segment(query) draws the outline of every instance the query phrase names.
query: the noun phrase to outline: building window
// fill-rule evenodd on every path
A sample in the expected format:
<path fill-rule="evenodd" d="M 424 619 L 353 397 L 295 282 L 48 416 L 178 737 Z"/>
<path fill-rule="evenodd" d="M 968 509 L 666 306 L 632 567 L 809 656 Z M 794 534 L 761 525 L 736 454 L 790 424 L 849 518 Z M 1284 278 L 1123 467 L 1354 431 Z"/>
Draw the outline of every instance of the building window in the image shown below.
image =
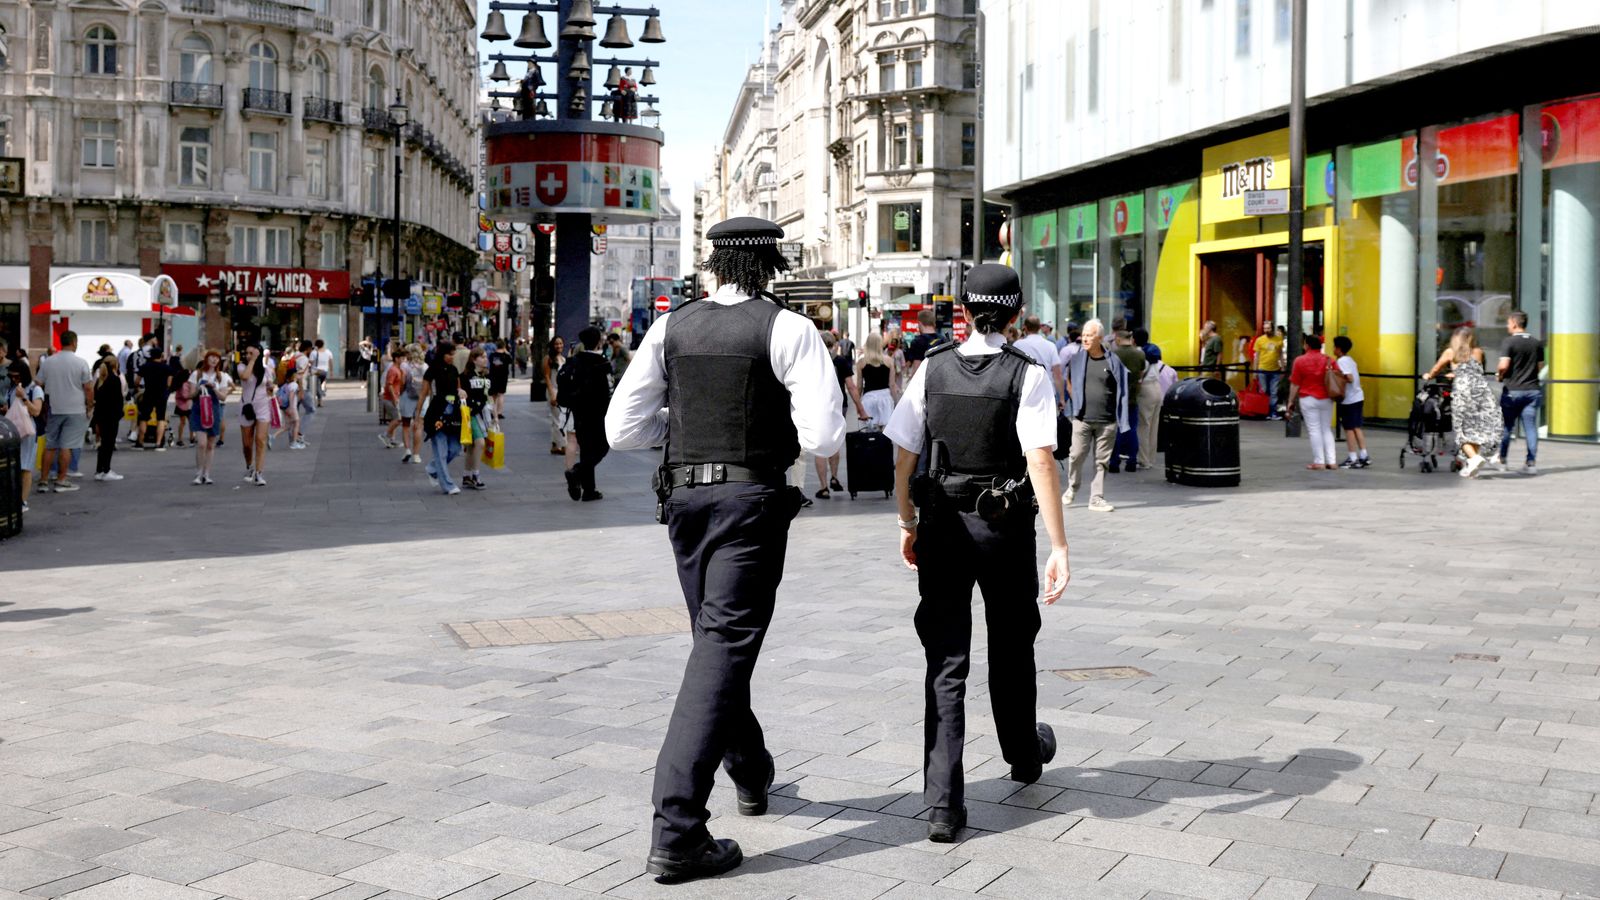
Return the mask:
<path fill-rule="evenodd" d="M 1088 35 L 1087 59 L 1088 91 L 1087 103 L 1089 113 L 1094 113 L 1098 106 L 1098 75 L 1100 44 L 1100 34 L 1099 17 L 1100 3 L 1096 0 L 1090 0 L 1090 27 Z"/>
<path fill-rule="evenodd" d="M 880 92 L 890 92 L 896 90 L 895 67 L 895 55 L 891 52 L 877 54 L 879 87 Z"/>
<path fill-rule="evenodd" d="M 178 151 L 178 168 L 179 184 L 187 186 L 209 187 L 211 132 L 208 127 L 183 127 L 180 133 Z"/>
<path fill-rule="evenodd" d="M 892 17 L 893 11 L 893 5 L 892 0 L 879 0 L 878 5 L 878 15 L 880 19 L 887 19 Z"/>
<path fill-rule="evenodd" d="M 975 46 L 963 46 L 962 77 L 962 88 L 966 90 L 975 90 L 978 85 L 978 64 Z"/>
<path fill-rule="evenodd" d="M 330 68 L 327 58 L 320 53 L 313 53 L 310 64 L 310 88 L 312 97 L 327 99 L 331 98 L 331 79 Z"/>
<path fill-rule="evenodd" d="M 906 69 L 906 88 L 917 88 L 922 86 L 923 52 L 920 48 L 905 51 Z"/>
<path fill-rule="evenodd" d="M 973 16 L 977 14 L 978 8 L 978 0 L 963 0 L 962 13 L 965 16 Z"/>
<path fill-rule="evenodd" d="M 117 121 L 108 119 L 89 119 L 83 121 L 82 164 L 84 168 L 114 168 L 116 164 L 116 149 Z"/>
<path fill-rule="evenodd" d="M 891 143 L 891 165 L 895 168 L 905 168 L 909 162 L 909 128 L 908 123 L 894 123 L 891 127 L 892 138 Z"/>
<path fill-rule="evenodd" d="M 115 31 L 104 25 L 94 25 L 86 31 L 84 39 L 84 73 L 90 75 L 114 75 L 117 71 L 117 52 Z"/>
<path fill-rule="evenodd" d="M 976 166 L 976 126 L 974 122 L 962 122 L 961 127 L 961 166 Z"/>
<path fill-rule="evenodd" d="M 1236 56 L 1243 57 L 1248 56 L 1250 52 L 1250 24 L 1252 0 L 1237 0 L 1236 9 Z"/>
<path fill-rule="evenodd" d="M 912 164 L 916 167 L 921 167 L 924 162 L 924 132 L 923 119 L 919 116 L 913 124 L 912 135 Z"/>
<path fill-rule="evenodd" d="M 4 24 L 0 22 L 0 71 L 5 71 L 8 67 L 8 47 L 7 30 Z"/>
<path fill-rule="evenodd" d="M 382 211 L 383 199 L 383 167 L 381 150 L 367 146 L 363 151 L 363 170 L 367 200 L 367 212 L 378 213 Z"/>
<path fill-rule="evenodd" d="M 273 266 L 289 266 L 293 264 L 292 251 L 292 232 L 290 228 L 258 226 L 234 226 L 233 231 L 232 255 L 234 264 Z"/>
<path fill-rule="evenodd" d="M 249 186 L 252 191 L 269 192 L 276 191 L 276 163 L 278 143 L 278 135 L 269 133 L 251 132 L 249 136 Z"/>
<path fill-rule="evenodd" d="M 320 257 L 321 269 L 342 269 L 345 264 L 342 253 L 342 246 L 336 235 L 325 232 L 322 241 Z"/>
<path fill-rule="evenodd" d="M 919 252 L 921 248 L 921 202 L 884 204 L 878 207 L 879 223 L 879 253 Z"/>
<path fill-rule="evenodd" d="M 202 262 L 202 227 L 200 223 L 190 222 L 167 222 L 165 232 L 165 242 L 163 250 L 163 260 L 170 262 Z"/>
<path fill-rule="evenodd" d="M 896 0 L 896 11 L 897 15 L 902 16 L 909 15 L 911 11 L 911 4 L 910 0 Z"/>
<path fill-rule="evenodd" d="M 1290 36 L 1292 21 L 1291 4 L 1290 0 L 1275 0 L 1274 35 L 1276 42 L 1283 42 L 1288 40 Z"/>
<path fill-rule="evenodd" d="M 371 109 L 387 110 L 386 83 L 382 69 L 375 64 L 369 71 L 369 75 L 366 106 Z"/>
<path fill-rule="evenodd" d="M 254 89 L 276 91 L 278 87 L 277 53 L 274 47 L 266 42 L 258 41 L 250 46 L 248 53 L 249 60 L 248 67 L 249 86 Z"/>
<path fill-rule="evenodd" d="M 363 22 L 367 27 L 381 31 L 387 31 L 389 26 L 389 0 L 363 0 L 363 7 L 364 11 Z"/>
<path fill-rule="evenodd" d="M 210 84 L 213 79 L 213 65 L 212 44 L 204 35 L 192 34 L 184 38 L 180 46 L 180 66 L 179 81 L 187 83 Z"/>
<path fill-rule="evenodd" d="M 90 263 L 103 263 L 108 261 L 109 245 L 109 226 L 106 219 L 80 219 L 78 230 L 78 257 L 81 262 Z"/>
<path fill-rule="evenodd" d="M 307 140 L 305 147 L 305 171 L 309 196 L 324 200 L 327 196 L 327 170 L 328 140 Z"/>

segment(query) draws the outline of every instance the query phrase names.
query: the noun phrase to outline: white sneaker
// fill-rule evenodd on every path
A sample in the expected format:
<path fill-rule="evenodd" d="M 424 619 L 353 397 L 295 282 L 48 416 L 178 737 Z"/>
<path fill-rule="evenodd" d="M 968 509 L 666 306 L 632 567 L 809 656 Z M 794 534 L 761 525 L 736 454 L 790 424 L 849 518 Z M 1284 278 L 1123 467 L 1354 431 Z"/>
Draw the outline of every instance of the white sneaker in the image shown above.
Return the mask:
<path fill-rule="evenodd" d="M 1503 473 L 1509 471 L 1507 461 L 1503 456 L 1495 460 L 1493 464 L 1496 471 Z"/>
<path fill-rule="evenodd" d="M 155 452 L 166 452 L 168 448 L 165 444 L 161 444 L 154 448 Z"/>
<path fill-rule="evenodd" d="M 429 485 L 436 488 L 439 487 L 439 483 L 438 479 L 430 474 L 428 476 Z"/>
<path fill-rule="evenodd" d="M 411 459 L 410 462 L 414 464 L 423 464 L 423 461 L 420 456 L 414 454 Z"/>
<path fill-rule="evenodd" d="M 301 441 L 294 441 L 288 446 L 292 450 L 302 450 L 307 448 L 307 444 Z"/>
<path fill-rule="evenodd" d="M 378 438 L 385 449 L 393 449 L 395 445 L 384 433 L 379 433 Z"/>
<path fill-rule="evenodd" d="M 113 471 L 108 470 L 106 473 L 97 473 L 94 480 L 101 481 L 117 481 L 124 480 L 124 476 Z"/>
<path fill-rule="evenodd" d="M 1103 498 L 1093 498 L 1089 503 L 1088 510 L 1098 512 L 1109 512 L 1114 511 L 1115 507 Z"/>
<path fill-rule="evenodd" d="M 258 472 L 254 477 L 253 481 L 256 486 L 265 486 L 267 483 L 263 475 Z"/>
<path fill-rule="evenodd" d="M 1538 475 L 1538 468 L 1535 462 L 1527 462 L 1523 469 L 1523 474 L 1528 475 Z"/>
<path fill-rule="evenodd" d="M 255 480 L 256 474 L 254 469 L 247 469 L 243 481 L 247 483 L 253 482 Z"/>
<path fill-rule="evenodd" d="M 458 486 L 453 486 L 445 493 L 448 495 L 456 495 L 461 493 L 461 488 Z"/>
<path fill-rule="evenodd" d="M 84 473 L 77 471 L 68 471 L 68 478 L 84 478 Z"/>
<path fill-rule="evenodd" d="M 1486 457 L 1480 455 L 1474 457 L 1466 464 L 1462 470 L 1463 477 L 1472 478 L 1476 478 L 1478 472 L 1486 462 Z"/>
<path fill-rule="evenodd" d="M 210 485 L 214 484 L 213 479 L 208 474 L 203 476 L 203 483 L 206 485 Z"/>
<path fill-rule="evenodd" d="M 205 484 L 205 479 L 203 475 L 197 474 L 191 483 L 197 486 Z"/>
<path fill-rule="evenodd" d="M 404 464 L 410 463 L 412 458 L 410 453 L 406 453 L 401 460 L 401 463 Z"/>
<path fill-rule="evenodd" d="M 1074 502 L 1074 492 L 1069 489 L 1061 494 L 1061 503 L 1064 507 L 1069 506 Z"/>

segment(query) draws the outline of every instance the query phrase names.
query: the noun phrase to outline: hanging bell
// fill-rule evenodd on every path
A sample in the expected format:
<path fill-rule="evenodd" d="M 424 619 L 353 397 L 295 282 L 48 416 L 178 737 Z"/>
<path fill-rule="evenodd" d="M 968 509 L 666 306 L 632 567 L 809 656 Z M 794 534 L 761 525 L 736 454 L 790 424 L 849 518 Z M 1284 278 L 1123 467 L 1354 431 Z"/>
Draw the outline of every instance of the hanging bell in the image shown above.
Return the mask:
<path fill-rule="evenodd" d="M 496 61 L 488 79 L 493 82 L 507 82 L 510 80 L 508 71 L 504 61 Z"/>
<path fill-rule="evenodd" d="M 651 86 L 657 84 L 656 79 L 653 73 L 654 67 L 646 67 L 638 83 L 642 86 Z"/>
<path fill-rule="evenodd" d="M 499 96 L 491 96 L 491 101 L 490 106 L 491 110 L 497 111 L 502 109 Z"/>
<path fill-rule="evenodd" d="M 595 36 L 592 26 L 584 26 L 569 24 L 564 26 L 559 36 L 561 40 L 570 41 L 580 41 L 587 42 L 595 40 Z"/>
<path fill-rule="evenodd" d="M 534 112 L 536 117 L 548 117 L 550 113 L 547 103 L 544 99 L 539 99 L 536 105 Z"/>
<path fill-rule="evenodd" d="M 660 22 L 657 15 L 651 14 L 647 20 L 642 34 L 639 40 L 644 43 L 664 43 L 665 39 L 662 32 Z"/>
<path fill-rule="evenodd" d="M 592 27 L 596 24 L 592 9 L 592 0 L 572 0 L 569 12 L 564 24 Z"/>
<path fill-rule="evenodd" d="M 514 45 L 521 48 L 536 49 L 546 49 L 552 46 L 545 33 L 541 18 L 537 12 L 529 12 L 523 17 L 521 34 L 515 40 Z"/>
<path fill-rule="evenodd" d="M 591 71 L 591 66 L 588 54 L 581 48 L 574 53 L 568 72 L 568 78 L 572 80 L 580 80 L 588 78 Z"/>
<path fill-rule="evenodd" d="M 508 40 L 510 36 L 507 30 L 504 14 L 499 9 L 494 9 L 489 12 L 486 25 L 481 35 L 482 39 L 490 42 Z"/>
<path fill-rule="evenodd" d="M 542 76 L 540 68 L 536 65 L 530 64 L 527 72 L 523 81 L 531 80 L 534 87 L 543 87 L 546 83 Z"/>
<path fill-rule="evenodd" d="M 635 45 L 629 36 L 624 18 L 619 14 L 612 14 L 608 21 L 604 38 L 600 40 L 600 46 L 608 48 L 630 48 Z"/>
<path fill-rule="evenodd" d="M 619 67 L 614 64 L 609 67 L 608 75 L 604 83 L 605 87 L 612 90 L 616 90 L 620 87 L 621 79 L 621 73 Z"/>
<path fill-rule="evenodd" d="M 607 119 L 613 118 L 613 105 L 612 101 L 608 100 L 603 103 L 600 113 L 600 117 Z"/>
<path fill-rule="evenodd" d="M 572 114 L 582 114 L 586 108 L 588 100 L 587 93 L 581 86 L 572 93 L 569 109 Z"/>

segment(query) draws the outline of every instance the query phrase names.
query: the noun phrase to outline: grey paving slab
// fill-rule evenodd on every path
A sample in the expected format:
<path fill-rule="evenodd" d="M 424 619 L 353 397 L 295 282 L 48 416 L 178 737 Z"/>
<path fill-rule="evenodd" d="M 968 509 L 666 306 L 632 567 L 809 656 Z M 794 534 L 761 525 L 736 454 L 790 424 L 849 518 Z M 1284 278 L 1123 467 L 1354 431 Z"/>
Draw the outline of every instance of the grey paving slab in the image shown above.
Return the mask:
<path fill-rule="evenodd" d="M 129 874 L 124 876 L 80 889 L 64 896 L 65 900 L 216 900 L 220 895 L 213 892 L 191 888 L 138 875 Z"/>
<path fill-rule="evenodd" d="M 345 886 L 348 882 L 296 868 L 260 861 L 256 861 L 197 882 L 191 886 L 198 889 L 211 891 L 241 900 L 313 900 Z"/>
<path fill-rule="evenodd" d="M 713 830 L 745 844 L 747 865 L 694 897 L 1076 897 L 1256 896 L 1262 900 L 1345 897 L 1363 866 L 1362 896 L 1523 897 L 1589 890 L 1599 827 L 1600 570 L 1583 536 L 1600 530 L 1600 512 L 1576 490 L 1600 450 L 1553 444 L 1540 478 L 1431 479 L 1387 465 L 1315 479 L 1302 470 L 1303 444 L 1245 423 L 1246 484 L 1232 491 L 1167 486 L 1156 473 L 1111 478 L 1112 516 L 1068 515 L 1075 579 L 1064 602 L 1043 611 L 1038 667 L 1140 666 L 1149 678 L 1081 683 L 1041 674 L 1039 717 L 1056 726 L 1061 751 L 1035 786 L 1006 781 L 987 704 L 987 650 L 979 621 L 969 695 L 969 830 L 958 845 L 928 844 L 920 795 L 921 653 L 905 603 L 914 583 L 896 564 L 883 504 L 821 502 L 795 520 L 784 589 L 752 692 L 782 774 L 769 817 L 735 817 L 725 779 L 712 794 Z M 644 876 L 652 766 L 673 701 L 688 640 L 672 635 L 470 651 L 444 636 L 439 623 L 500 621 L 678 606 L 675 574 L 647 492 L 650 453 L 613 453 L 602 469 L 605 503 L 570 504 L 555 459 L 542 452 L 543 406 L 511 400 L 511 463 L 486 492 L 443 499 L 375 442 L 357 387 L 337 385 L 304 453 L 273 452 L 268 489 L 189 491 L 186 454 L 117 454 L 126 481 L 38 499 L 21 542 L 7 544 L 6 598 L 41 596 L 66 578 L 96 601 L 68 614 L 0 622 L 0 889 L 19 892 L 46 885 L 177 898 L 209 879 L 237 879 L 239 890 L 296 892 L 281 866 L 333 900 L 587 896 L 683 897 Z M 1282 510 L 1326 503 L 1360 512 L 1362 526 L 1308 539 L 1281 528 Z M 1471 559 L 1434 526 L 1441 501 L 1473 520 L 1496 521 Z M 263 584 L 316 582 L 318 592 L 256 596 L 207 590 L 217 572 L 246 569 Z M 256 542 L 218 528 L 174 539 L 171 520 L 232 521 L 245 515 L 263 526 Z M 485 571 L 531 590 L 462 590 L 461 570 Z M 120 538 L 87 546 L 79 538 L 90 516 Z M 1375 459 L 1398 450 L 1395 434 L 1374 430 Z M 446 533 L 455 567 L 413 564 L 437 556 Z M 1326 558 L 1349 560 L 1336 585 L 1327 584 Z M 1499 655 L 1498 663 L 1453 660 L 1463 651 Z"/>

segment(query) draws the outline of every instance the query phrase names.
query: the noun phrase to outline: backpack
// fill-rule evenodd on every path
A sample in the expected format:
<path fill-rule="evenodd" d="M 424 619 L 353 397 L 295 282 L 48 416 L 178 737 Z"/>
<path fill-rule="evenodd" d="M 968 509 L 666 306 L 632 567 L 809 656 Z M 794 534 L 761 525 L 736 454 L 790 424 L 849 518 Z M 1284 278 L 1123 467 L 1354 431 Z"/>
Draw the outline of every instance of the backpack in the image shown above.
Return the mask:
<path fill-rule="evenodd" d="M 404 380 L 402 390 L 404 395 L 409 398 L 415 400 L 420 398 L 420 390 L 413 372 L 409 367 L 402 365 L 402 371 Z"/>
<path fill-rule="evenodd" d="M 278 387 L 276 394 L 277 404 L 280 409 L 286 411 L 290 408 L 291 400 L 290 384 L 286 382 Z"/>
<path fill-rule="evenodd" d="M 573 355 L 561 368 L 558 372 L 556 380 L 558 406 L 563 409 L 572 410 L 576 409 L 582 401 L 582 393 L 581 388 L 582 380 L 578 365 L 579 356 Z"/>
<path fill-rule="evenodd" d="M 280 359 L 277 365 L 275 376 L 275 380 L 280 384 L 287 382 L 293 377 L 296 369 L 296 359 L 292 356 L 286 355 Z"/>

